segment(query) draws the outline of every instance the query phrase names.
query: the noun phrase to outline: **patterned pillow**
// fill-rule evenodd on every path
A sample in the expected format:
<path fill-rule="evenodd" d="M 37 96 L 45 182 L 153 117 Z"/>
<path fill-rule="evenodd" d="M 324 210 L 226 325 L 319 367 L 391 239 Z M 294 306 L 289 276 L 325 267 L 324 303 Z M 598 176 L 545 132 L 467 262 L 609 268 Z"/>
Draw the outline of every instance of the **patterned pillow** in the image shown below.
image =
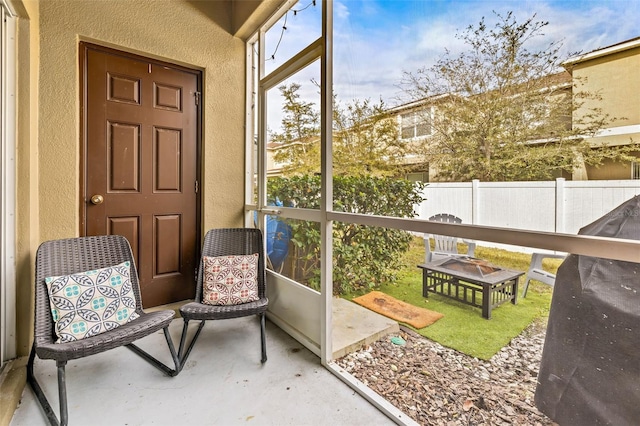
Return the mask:
<path fill-rule="evenodd" d="M 250 255 L 242 255 L 213 257 L 203 256 L 204 279 L 203 286 L 203 303 L 213 305 L 233 305 L 251 302 L 259 300 L 258 289 L 258 253 Z"/>
<path fill-rule="evenodd" d="M 127 261 L 115 266 L 63 276 L 45 278 L 49 295 L 50 305 L 55 325 L 55 332 L 59 338 L 56 343 L 70 342 L 97 335 L 116 328 L 139 317 L 135 311 L 136 307 L 135 297 L 130 279 L 130 262 Z"/>

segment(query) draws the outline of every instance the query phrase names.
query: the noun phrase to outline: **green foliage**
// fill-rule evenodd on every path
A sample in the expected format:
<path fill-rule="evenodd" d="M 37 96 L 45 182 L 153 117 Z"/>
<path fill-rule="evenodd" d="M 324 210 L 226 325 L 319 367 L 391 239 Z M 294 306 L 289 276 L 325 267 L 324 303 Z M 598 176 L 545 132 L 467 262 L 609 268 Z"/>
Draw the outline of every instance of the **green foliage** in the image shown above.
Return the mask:
<path fill-rule="evenodd" d="M 344 106 L 334 99 L 333 112 L 333 174 L 343 176 L 364 174 L 378 176 L 392 176 L 401 174 L 405 156 L 414 153 L 410 151 L 411 146 L 399 138 L 399 129 L 397 121 L 386 109 L 386 105 L 382 102 L 375 104 L 368 100 L 361 101 L 355 100 Z"/>
<path fill-rule="evenodd" d="M 287 174 L 306 174 L 320 171 L 320 114 L 315 104 L 301 100 L 298 92 L 301 87 L 298 83 L 293 83 L 288 86 L 284 85 L 279 87 L 281 95 L 284 99 L 283 107 L 282 133 L 271 133 L 270 138 L 270 143 L 283 147 L 275 152 L 274 160 L 279 163 L 284 164 L 283 171 Z"/>
<path fill-rule="evenodd" d="M 408 249 L 411 235 L 404 231 L 338 222 L 334 224 L 333 234 L 334 256 L 333 294 L 342 294 L 376 287 L 385 282 L 393 282 L 403 253 Z M 424 186 L 404 180 L 370 176 L 344 177 L 336 176 L 333 183 L 334 209 L 338 211 L 399 217 L 415 217 L 414 206 L 422 201 L 421 193 Z M 320 231 L 317 223 L 301 221 L 287 221 L 292 231 L 292 278 L 315 289 L 319 289 L 320 241 Z M 293 176 L 268 179 L 267 192 L 270 200 L 280 199 L 286 206 L 314 209 L 320 208 L 320 192 L 321 180 L 319 176 Z"/>
<path fill-rule="evenodd" d="M 333 174 L 343 176 L 351 175 L 400 176 L 405 168 L 404 160 L 407 155 L 414 154 L 413 147 L 401 141 L 397 121 L 388 111 L 384 102 L 374 103 L 369 100 L 356 100 L 345 105 L 341 104 L 335 96 L 333 107 Z M 282 166 L 282 172 L 284 176 L 307 175 L 320 172 L 321 163 L 320 146 L 320 125 L 318 107 L 311 102 L 302 101 L 299 93 L 301 86 L 295 83 L 278 87 L 284 100 L 283 106 L 282 133 L 270 133 L 270 142 L 274 150 L 274 161 Z"/>

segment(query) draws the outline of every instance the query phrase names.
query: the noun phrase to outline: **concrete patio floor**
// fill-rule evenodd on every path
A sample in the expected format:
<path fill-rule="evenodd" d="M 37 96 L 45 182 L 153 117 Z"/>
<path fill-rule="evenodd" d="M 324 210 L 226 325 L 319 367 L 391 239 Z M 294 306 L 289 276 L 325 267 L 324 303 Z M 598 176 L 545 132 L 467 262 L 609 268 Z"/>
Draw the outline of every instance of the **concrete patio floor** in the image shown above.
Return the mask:
<path fill-rule="evenodd" d="M 69 424 L 74 425 L 318 425 L 387 425 L 396 423 L 319 363 L 319 358 L 271 322 L 267 320 L 267 346 L 268 360 L 263 366 L 260 361 L 259 324 L 256 317 L 207 322 L 182 372 L 174 379 L 166 376 L 125 347 L 71 362 L 67 366 L 67 390 L 69 405 Z M 46 425 L 46 419 L 28 384 L 10 426 Z M 55 362 L 36 359 L 36 375 L 56 412 L 58 408 Z M 140 340 L 139 346 L 170 365 L 170 355 L 163 336 L 161 332 Z M 347 327 L 334 334 L 334 341 L 350 342 L 347 346 L 359 347 L 360 334 L 381 333 L 370 328 L 368 332 Z M 377 328 L 391 320 L 378 318 L 369 310 L 353 312 L 349 305 L 340 305 L 340 309 L 334 308 L 334 320 L 357 315 L 361 318 L 370 314 Z M 178 318 L 170 326 L 171 335 L 177 348 L 183 321 Z M 191 335 L 197 326 L 195 321 L 190 327 Z"/>

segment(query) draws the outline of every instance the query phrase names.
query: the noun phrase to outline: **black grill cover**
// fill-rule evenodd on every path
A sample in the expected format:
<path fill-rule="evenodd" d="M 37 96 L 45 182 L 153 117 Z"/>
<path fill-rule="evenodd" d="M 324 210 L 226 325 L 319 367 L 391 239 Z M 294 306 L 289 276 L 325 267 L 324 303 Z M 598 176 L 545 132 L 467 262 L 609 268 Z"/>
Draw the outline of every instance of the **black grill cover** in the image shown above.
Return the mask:
<path fill-rule="evenodd" d="M 536 406 L 551 419 L 561 425 L 640 425 L 640 264 L 570 254 L 559 268 L 554 289 L 535 397 Z M 640 196 L 636 196 L 581 230 L 578 234 L 640 240 Z"/>

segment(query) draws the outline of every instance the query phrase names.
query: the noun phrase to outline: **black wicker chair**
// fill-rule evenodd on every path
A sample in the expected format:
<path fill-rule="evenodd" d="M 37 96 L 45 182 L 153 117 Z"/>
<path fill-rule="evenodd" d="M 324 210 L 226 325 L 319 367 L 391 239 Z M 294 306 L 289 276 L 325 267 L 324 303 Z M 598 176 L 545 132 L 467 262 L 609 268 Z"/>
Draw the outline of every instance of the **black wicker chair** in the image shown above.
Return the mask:
<path fill-rule="evenodd" d="M 164 310 L 145 314 L 142 308 L 137 272 L 129 243 L 124 237 L 112 235 L 75 238 L 43 242 L 36 253 L 35 308 L 34 339 L 27 367 L 27 379 L 46 415 L 52 425 L 66 425 L 68 421 L 65 368 L 68 361 L 89 356 L 122 346 L 127 346 L 169 376 L 175 376 L 179 371 L 179 359 L 167 329 L 175 314 L 173 310 Z M 138 318 L 109 331 L 88 338 L 66 343 L 56 343 L 55 325 L 53 320 L 45 278 L 53 276 L 61 276 L 116 265 L 126 261 L 131 261 L 131 282 L 136 300 L 136 311 Z M 34 362 L 36 354 L 40 359 L 56 360 L 60 411 L 60 421 L 56 416 L 43 391 L 34 375 Z M 170 368 L 132 343 L 161 329 L 163 330 L 176 369 Z"/>
<path fill-rule="evenodd" d="M 213 229 L 208 231 L 204 239 L 197 279 L 195 301 L 184 305 L 180 309 L 180 313 L 184 321 L 178 356 L 183 367 L 206 321 L 235 318 L 253 315 L 258 315 L 260 319 L 261 337 L 262 363 L 266 362 L 265 314 L 268 307 L 268 300 L 266 296 L 266 283 L 265 260 L 262 232 L 258 229 L 246 228 L 228 228 L 226 229 Z M 211 305 L 202 303 L 203 293 L 203 265 L 202 256 L 250 255 L 258 252 L 258 292 L 259 300 L 237 305 Z M 184 350 L 189 320 L 197 320 L 201 322 L 185 353 Z"/>

